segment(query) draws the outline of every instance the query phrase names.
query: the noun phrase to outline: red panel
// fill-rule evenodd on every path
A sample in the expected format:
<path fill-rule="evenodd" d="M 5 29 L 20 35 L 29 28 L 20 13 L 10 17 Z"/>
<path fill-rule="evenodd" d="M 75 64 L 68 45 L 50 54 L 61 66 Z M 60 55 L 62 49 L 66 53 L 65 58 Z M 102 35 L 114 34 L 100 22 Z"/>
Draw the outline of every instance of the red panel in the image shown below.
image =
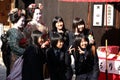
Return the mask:
<path fill-rule="evenodd" d="M 120 2 L 120 0 L 60 0 L 58 1 L 70 2 Z"/>
<path fill-rule="evenodd" d="M 118 54 L 119 50 L 119 46 L 109 46 L 107 47 L 108 49 L 108 53 L 114 54 Z M 100 46 L 99 48 L 98 46 L 98 50 L 104 53 L 106 53 L 106 47 L 104 46 Z"/>
<path fill-rule="evenodd" d="M 108 73 L 108 80 L 120 80 L 120 75 L 114 74 L 112 74 Z M 106 74 L 102 72 L 100 72 L 99 79 L 97 80 L 106 80 Z"/>

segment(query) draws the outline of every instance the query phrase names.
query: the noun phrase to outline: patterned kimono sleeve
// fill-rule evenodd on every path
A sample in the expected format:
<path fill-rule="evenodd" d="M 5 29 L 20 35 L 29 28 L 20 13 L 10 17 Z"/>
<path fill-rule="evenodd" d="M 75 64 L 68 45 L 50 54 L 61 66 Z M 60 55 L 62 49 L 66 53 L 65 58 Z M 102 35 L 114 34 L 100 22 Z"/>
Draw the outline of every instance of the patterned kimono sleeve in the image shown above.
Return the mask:
<path fill-rule="evenodd" d="M 8 42 L 10 46 L 12 52 L 19 56 L 22 55 L 25 50 L 25 49 L 20 47 L 19 45 L 20 37 L 18 34 L 18 30 L 16 29 L 10 29 L 8 32 L 9 37 L 8 38 Z"/>
<path fill-rule="evenodd" d="M 31 37 L 32 27 L 30 23 L 28 23 L 24 29 L 23 31 L 26 37 L 29 38 Z"/>

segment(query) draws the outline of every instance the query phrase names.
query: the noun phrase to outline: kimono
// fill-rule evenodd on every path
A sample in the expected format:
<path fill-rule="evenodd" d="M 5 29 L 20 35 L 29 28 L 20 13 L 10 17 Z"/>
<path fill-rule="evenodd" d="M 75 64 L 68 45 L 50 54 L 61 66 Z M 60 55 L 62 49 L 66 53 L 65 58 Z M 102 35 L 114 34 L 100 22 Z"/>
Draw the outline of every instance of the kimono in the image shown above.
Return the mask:
<path fill-rule="evenodd" d="M 25 38 L 24 35 L 19 29 L 11 28 L 12 29 L 8 30 L 7 34 L 8 36 L 7 40 L 8 38 L 8 43 L 11 49 L 11 52 L 17 55 L 17 56 L 21 56 L 25 50 L 24 48 L 20 47 L 20 44 L 19 43 L 21 39 Z"/>
<path fill-rule="evenodd" d="M 48 28 L 44 25 L 41 23 L 36 23 L 38 22 L 31 20 L 33 21 L 28 22 L 26 26 L 23 31 L 25 34 L 25 35 L 27 38 L 29 42 L 29 44 L 33 43 L 31 41 L 31 33 L 36 30 L 38 30 L 44 33 L 47 33 L 48 32 Z"/>
<path fill-rule="evenodd" d="M 23 54 L 25 50 L 26 49 L 22 47 L 21 48 L 20 43 L 23 38 L 25 38 L 23 34 L 19 29 L 12 28 L 7 31 L 7 34 L 8 38 L 7 36 L 8 43 L 10 47 L 11 52 L 10 53 L 10 62 L 11 60 L 10 64 L 10 68 L 12 68 L 13 65 L 16 60 L 22 55 L 23 55 Z M 26 42 L 25 41 L 25 43 L 26 43 Z"/>

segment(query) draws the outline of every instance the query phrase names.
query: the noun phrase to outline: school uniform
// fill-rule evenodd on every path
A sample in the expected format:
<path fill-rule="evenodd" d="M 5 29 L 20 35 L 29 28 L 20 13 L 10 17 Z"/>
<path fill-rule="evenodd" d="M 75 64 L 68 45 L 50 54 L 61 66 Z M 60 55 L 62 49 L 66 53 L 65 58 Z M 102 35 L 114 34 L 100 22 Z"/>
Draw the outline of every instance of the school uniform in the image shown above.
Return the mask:
<path fill-rule="evenodd" d="M 75 68 L 76 80 L 98 80 L 99 70 L 98 62 L 98 58 L 96 54 L 94 56 L 93 53 L 88 49 L 89 50 L 86 49 L 84 54 L 81 54 L 77 51 L 76 50 L 73 54 L 75 61 Z"/>
<path fill-rule="evenodd" d="M 23 61 L 22 76 L 22 80 L 44 80 L 43 77 L 43 65 L 45 62 L 45 55 L 42 50 L 42 49 L 34 45 L 30 46 L 29 46 L 24 53 L 23 57 L 24 61 Z"/>
<path fill-rule="evenodd" d="M 61 35 L 64 41 L 64 44 L 62 49 L 64 50 L 62 51 L 67 51 L 69 46 L 69 40 L 70 42 L 69 35 L 69 31 L 67 30 L 63 33 L 59 33 L 55 31 L 50 31 L 49 34 L 50 40 L 52 36 L 57 33 Z"/>
<path fill-rule="evenodd" d="M 70 60 L 69 55 L 65 55 L 67 54 L 60 49 L 54 48 L 52 47 L 48 49 L 47 52 L 47 60 L 48 68 L 50 75 L 50 79 L 53 80 L 72 80 L 70 79 L 72 75 L 72 68 L 70 68 L 69 63 L 70 65 L 70 61 L 68 60 Z"/>

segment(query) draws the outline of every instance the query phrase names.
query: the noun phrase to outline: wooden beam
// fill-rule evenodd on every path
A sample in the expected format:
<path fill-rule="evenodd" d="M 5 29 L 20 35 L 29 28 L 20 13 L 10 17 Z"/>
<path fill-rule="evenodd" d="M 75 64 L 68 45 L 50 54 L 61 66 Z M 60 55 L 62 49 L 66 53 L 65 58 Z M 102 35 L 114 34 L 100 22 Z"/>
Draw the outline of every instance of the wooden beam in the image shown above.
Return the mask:
<path fill-rule="evenodd" d="M 14 7 L 15 9 L 15 0 L 11 0 L 11 11 Z"/>

